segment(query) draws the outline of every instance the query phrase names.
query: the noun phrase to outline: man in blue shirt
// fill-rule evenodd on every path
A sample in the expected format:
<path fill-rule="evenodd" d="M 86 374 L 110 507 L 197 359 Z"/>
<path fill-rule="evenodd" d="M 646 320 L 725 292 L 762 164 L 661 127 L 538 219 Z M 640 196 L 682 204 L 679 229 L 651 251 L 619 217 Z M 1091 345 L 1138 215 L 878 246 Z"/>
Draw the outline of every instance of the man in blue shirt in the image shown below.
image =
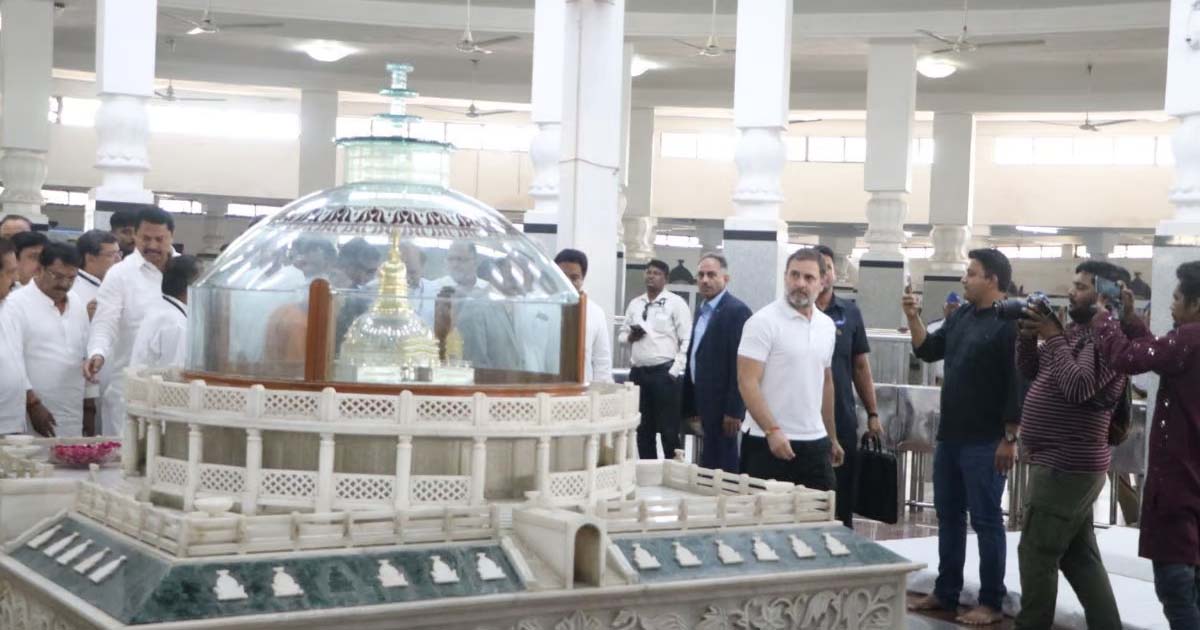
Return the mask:
<path fill-rule="evenodd" d="M 836 517 L 848 528 L 853 529 L 853 515 L 857 497 L 857 480 L 854 476 L 858 442 L 858 420 L 854 399 L 854 390 L 858 392 L 868 416 L 868 431 L 877 436 L 882 435 L 869 359 L 870 348 L 862 315 L 855 303 L 836 296 L 833 290 L 837 280 L 834 252 L 828 246 L 819 245 L 814 248 L 825 258 L 825 274 L 822 280 L 823 287 L 815 305 L 833 320 L 836 327 L 836 339 L 832 362 L 832 370 L 835 392 L 835 422 L 838 441 L 845 453 L 844 464 L 835 469 L 837 484 Z"/>
<path fill-rule="evenodd" d="M 737 384 L 737 352 L 744 324 L 753 315 L 749 307 L 726 290 L 730 278 L 726 258 L 710 252 L 701 258 L 698 268 L 698 292 L 704 301 L 698 310 L 693 327 L 683 385 L 683 415 L 695 431 L 697 426 L 702 435 L 701 465 L 707 468 L 716 468 L 735 473 L 739 472 L 739 432 L 746 412 Z"/>

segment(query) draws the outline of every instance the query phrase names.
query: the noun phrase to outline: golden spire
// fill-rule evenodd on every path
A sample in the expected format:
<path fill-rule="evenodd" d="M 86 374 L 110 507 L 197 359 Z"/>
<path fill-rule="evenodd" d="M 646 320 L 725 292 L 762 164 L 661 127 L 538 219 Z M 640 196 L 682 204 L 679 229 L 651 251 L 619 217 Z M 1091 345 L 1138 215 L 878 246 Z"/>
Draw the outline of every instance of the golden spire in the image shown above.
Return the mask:
<path fill-rule="evenodd" d="M 399 231 L 393 231 L 390 236 L 389 253 L 386 261 L 380 268 L 378 273 L 379 283 L 379 297 L 372 310 L 378 313 L 389 315 L 395 315 L 411 312 L 408 300 L 407 270 L 402 258 Z"/>

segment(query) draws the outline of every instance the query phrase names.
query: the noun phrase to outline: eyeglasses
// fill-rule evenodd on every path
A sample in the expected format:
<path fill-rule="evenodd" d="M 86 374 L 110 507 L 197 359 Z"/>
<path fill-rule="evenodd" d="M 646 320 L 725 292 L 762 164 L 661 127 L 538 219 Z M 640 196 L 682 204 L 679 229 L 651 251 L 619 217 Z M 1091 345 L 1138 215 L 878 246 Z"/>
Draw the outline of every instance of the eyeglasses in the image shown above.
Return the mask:
<path fill-rule="evenodd" d="M 68 282 L 73 283 L 77 275 L 71 275 L 61 274 L 45 267 L 44 272 L 49 275 L 52 280 L 57 283 Z"/>

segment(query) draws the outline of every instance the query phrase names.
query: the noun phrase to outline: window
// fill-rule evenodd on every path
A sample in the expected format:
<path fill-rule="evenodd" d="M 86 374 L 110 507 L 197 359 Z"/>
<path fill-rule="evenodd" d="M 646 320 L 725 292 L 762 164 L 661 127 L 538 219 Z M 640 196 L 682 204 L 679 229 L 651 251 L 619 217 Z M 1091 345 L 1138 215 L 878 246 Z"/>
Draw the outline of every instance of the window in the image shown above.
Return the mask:
<path fill-rule="evenodd" d="M 1027 165 L 1033 163 L 1033 139 L 1026 137 L 997 137 L 995 141 L 993 158 L 996 164 L 1005 165 Z"/>
<path fill-rule="evenodd" d="M 100 104 L 98 100 L 68 97 L 62 97 L 59 116 L 59 123 L 67 126 L 84 127 L 92 127 Z"/>
<path fill-rule="evenodd" d="M 861 137 L 848 137 L 844 139 L 844 162 L 864 163 L 866 156 L 866 139 Z"/>
<path fill-rule="evenodd" d="M 42 193 L 45 204 L 65 206 L 75 206 L 82 207 L 86 205 L 88 200 L 88 194 L 84 192 L 76 192 L 61 190 L 47 189 L 43 189 Z"/>
<path fill-rule="evenodd" d="M 1072 163 L 1074 156 L 1074 144 L 1071 137 L 1045 137 L 1033 139 L 1033 163 L 1039 165 L 1059 165 Z"/>
<path fill-rule="evenodd" d="M 1147 136 L 1119 136 L 1114 138 L 1113 163 L 1120 165 L 1154 165 L 1156 148 L 1155 138 Z"/>
<path fill-rule="evenodd" d="M 692 248 L 699 249 L 701 246 L 698 237 L 692 236 L 657 234 L 655 240 L 655 246 L 683 248 Z"/>
<path fill-rule="evenodd" d="M 482 148 L 482 125 L 451 123 L 446 125 L 446 141 L 452 144 L 459 149 L 478 149 Z"/>
<path fill-rule="evenodd" d="M 1148 245 L 1116 245 L 1109 257 L 1114 258 L 1147 259 L 1152 258 L 1154 248 Z"/>
<path fill-rule="evenodd" d="M 696 134 L 662 132 L 660 142 L 660 156 L 666 158 L 695 158 L 697 155 L 697 138 Z"/>
<path fill-rule="evenodd" d="M 446 134 L 446 125 L 440 122 L 423 121 L 410 123 L 408 132 L 411 137 L 430 141 L 445 142 Z"/>
<path fill-rule="evenodd" d="M 736 142 L 736 138 L 729 134 L 705 133 L 698 135 L 696 146 L 696 157 L 700 159 L 719 161 L 732 161 Z"/>
<path fill-rule="evenodd" d="M 840 137 L 810 137 L 808 140 L 808 161 L 813 162 L 841 162 L 845 161 L 845 139 Z"/>
<path fill-rule="evenodd" d="M 1073 163 L 1088 165 L 1101 165 L 1114 164 L 1114 155 L 1113 138 L 1104 136 L 1094 135 L 1092 136 L 1074 138 L 1073 151 L 1074 156 Z"/>
<path fill-rule="evenodd" d="M 248 217 L 252 218 L 269 214 L 281 208 L 280 206 L 261 205 L 257 204 L 229 203 L 226 209 L 226 216 Z"/>
<path fill-rule="evenodd" d="M 1059 245 L 1022 245 L 1018 246 L 1004 246 L 996 248 L 1011 259 L 1056 259 L 1061 257 L 1062 249 Z"/>
<path fill-rule="evenodd" d="M 157 203 L 162 209 L 172 213 L 185 214 L 202 214 L 202 206 L 198 201 L 185 199 L 176 199 L 160 198 Z"/>
<path fill-rule="evenodd" d="M 912 159 L 915 164 L 931 165 L 934 160 L 934 140 L 931 138 L 916 138 L 913 142 L 913 152 Z"/>
<path fill-rule="evenodd" d="M 1174 160 L 1170 136 L 1158 136 L 1156 139 L 1156 154 L 1155 161 L 1158 166 L 1170 166 L 1175 164 Z"/>
<path fill-rule="evenodd" d="M 371 127 L 371 119 L 363 117 L 346 117 L 340 116 L 336 118 L 335 129 L 335 136 L 339 138 L 365 136 L 370 135 Z"/>
<path fill-rule="evenodd" d="M 786 136 L 783 138 L 786 148 L 787 160 L 804 162 L 807 158 L 807 138 L 803 137 L 798 137 Z"/>

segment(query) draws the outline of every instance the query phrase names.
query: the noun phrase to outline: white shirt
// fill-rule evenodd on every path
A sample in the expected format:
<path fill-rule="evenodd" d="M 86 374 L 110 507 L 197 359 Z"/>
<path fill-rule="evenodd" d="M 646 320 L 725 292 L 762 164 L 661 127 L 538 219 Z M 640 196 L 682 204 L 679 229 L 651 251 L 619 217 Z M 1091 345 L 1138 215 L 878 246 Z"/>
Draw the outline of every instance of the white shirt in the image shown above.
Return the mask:
<path fill-rule="evenodd" d="M 941 328 L 945 322 L 945 318 L 933 321 L 926 328 L 927 335 L 931 335 Z M 944 380 L 944 361 L 940 360 L 933 364 L 932 368 L 934 372 L 935 377 Z"/>
<path fill-rule="evenodd" d="M 101 280 L 79 268 L 77 277 L 70 292 L 69 299 L 80 301 L 84 306 L 86 311 L 87 306 L 97 296 Z"/>
<path fill-rule="evenodd" d="M 86 305 L 69 297 L 64 311 L 60 313 L 51 299 L 35 285 L 10 297 L 4 312 L 6 337 L 8 331 L 12 331 L 11 345 L 24 360 L 24 371 L 28 383 L 56 420 L 56 434 L 61 437 L 77 437 L 83 434 L 83 399 L 95 397 L 97 388 L 87 385 L 80 368 L 84 360 L 89 328 Z"/>
<path fill-rule="evenodd" d="M 5 318 L 6 306 L 14 294 L 10 293 L 9 298 L 0 302 L 0 434 L 24 433 L 25 429 L 26 405 L 26 391 L 29 387 L 25 374 L 23 357 L 12 341 L 21 335 Z"/>
<path fill-rule="evenodd" d="M 651 302 L 645 293 L 631 300 L 626 311 L 625 320 L 618 334 L 618 342 L 627 344 L 631 325 L 639 325 L 647 332 L 643 338 L 631 345 L 631 365 L 635 367 L 650 367 L 673 361 L 670 371 L 672 376 L 679 376 L 684 372 L 692 326 L 692 319 L 690 310 L 682 298 L 670 291 L 664 290 Z"/>
<path fill-rule="evenodd" d="M 831 367 L 837 329 L 831 318 L 814 306 L 811 321 L 789 305 L 786 298 L 780 298 L 763 308 L 746 322 L 738 350 L 738 355 L 764 363 L 761 389 L 770 412 L 789 440 L 808 441 L 824 438 L 827 434 L 821 412 L 824 390 L 825 370 Z M 759 437 L 765 436 L 748 411 L 741 430 Z"/>
<path fill-rule="evenodd" d="M 426 326 L 432 330 L 434 323 L 436 300 L 439 289 L 434 281 L 421 277 L 416 287 L 408 286 L 408 297 L 411 307 L 418 315 Z"/>
<path fill-rule="evenodd" d="M 183 368 L 186 362 L 188 347 L 187 322 L 187 305 L 172 296 L 162 295 L 160 302 L 156 303 L 144 319 L 134 343 L 130 366 L 164 368 L 168 367 Z"/>
<path fill-rule="evenodd" d="M 136 249 L 132 254 L 110 268 L 101 284 L 97 297 L 97 305 L 87 346 L 87 357 L 99 355 L 105 358 L 105 365 L 101 375 L 101 414 L 104 424 L 102 434 L 119 436 L 125 427 L 124 370 L 129 364 L 134 340 L 143 318 L 161 294 L 162 273 L 156 266 L 145 260 L 140 251 Z"/>
<path fill-rule="evenodd" d="M 613 382 L 612 371 L 612 355 L 608 320 L 602 308 L 590 299 L 587 303 L 586 321 L 585 370 L 585 382 L 596 382 L 609 383 Z"/>

